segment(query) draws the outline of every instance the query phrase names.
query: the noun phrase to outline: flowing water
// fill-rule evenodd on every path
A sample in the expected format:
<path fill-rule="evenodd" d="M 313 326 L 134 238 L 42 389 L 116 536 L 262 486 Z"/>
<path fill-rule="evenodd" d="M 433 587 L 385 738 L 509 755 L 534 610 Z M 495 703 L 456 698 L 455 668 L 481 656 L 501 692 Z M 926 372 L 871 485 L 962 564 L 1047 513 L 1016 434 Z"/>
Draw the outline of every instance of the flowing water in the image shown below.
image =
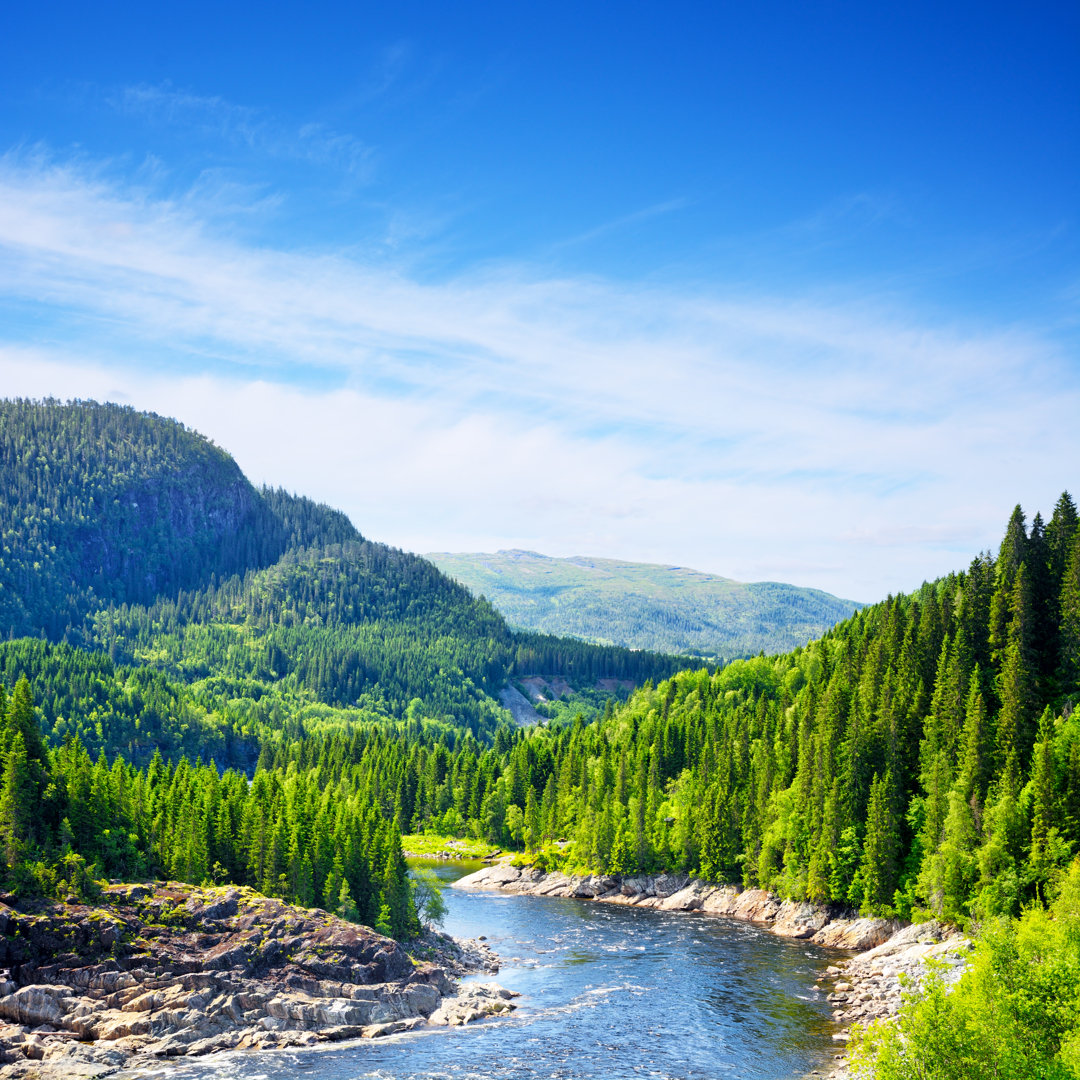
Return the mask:
<path fill-rule="evenodd" d="M 522 993 L 511 1018 L 489 1020 L 462 1028 L 429 1030 L 315 1049 L 221 1055 L 144 1074 L 187 1080 L 450 1080 L 634 1078 L 791 1080 L 832 1062 L 830 1007 L 813 982 L 835 955 L 810 944 L 781 939 L 748 924 L 716 917 L 668 913 L 581 901 L 446 889 L 446 931 L 463 938 L 485 935 L 504 963 L 498 976 L 478 976 Z M 424 863 L 449 882 L 481 864 Z"/>

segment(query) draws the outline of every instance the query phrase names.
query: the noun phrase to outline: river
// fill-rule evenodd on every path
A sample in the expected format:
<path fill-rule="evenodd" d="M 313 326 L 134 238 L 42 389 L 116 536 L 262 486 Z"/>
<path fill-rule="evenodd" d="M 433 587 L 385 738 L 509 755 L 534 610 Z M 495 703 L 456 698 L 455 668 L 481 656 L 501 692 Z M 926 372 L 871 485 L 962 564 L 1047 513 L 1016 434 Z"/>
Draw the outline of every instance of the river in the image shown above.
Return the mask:
<path fill-rule="evenodd" d="M 828 1065 L 837 1051 L 830 1040 L 832 1011 L 813 981 L 837 955 L 809 944 L 782 939 L 751 925 L 717 917 L 670 913 L 583 901 L 447 889 L 445 930 L 459 937 L 485 936 L 504 961 L 499 976 L 478 976 L 522 993 L 513 1016 L 453 1029 L 432 1029 L 379 1040 L 292 1051 L 232 1053 L 154 1070 L 141 1075 L 190 1080 L 470 1080 L 652 1077 L 685 1080 L 791 1080 Z M 448 883 L 482 864 L 426 862 Z"/>

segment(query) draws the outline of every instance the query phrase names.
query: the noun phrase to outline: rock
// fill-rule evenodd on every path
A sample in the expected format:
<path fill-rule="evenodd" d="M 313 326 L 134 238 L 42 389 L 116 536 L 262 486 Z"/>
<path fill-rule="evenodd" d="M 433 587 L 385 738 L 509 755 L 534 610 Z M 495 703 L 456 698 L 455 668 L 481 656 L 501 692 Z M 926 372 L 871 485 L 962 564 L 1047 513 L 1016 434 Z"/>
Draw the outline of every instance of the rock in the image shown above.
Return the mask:
<path fill-rule="evenodd" d="M 521 873 L 515 868 L 504 863 L 500 863 L 495 865 L 484 867 L 452 883 L 452 888 L 505 889 L 518 882 Z"/>
<path fill-rule="evenodd" d="M 857 950 L 869 949 L 886 941 L 901 925 L 894 920 L 875 918 L 836 919 L 827 924 L 815 933 L 810 940 L 815 943 L 826 947 Z"/>
<path fill-rule="evenodd" d="M 27 1027 L 36 1027 L 47 1024 L 61 1024 L 65 1015 L 72 1003 L 70 987 L 51 985 L 29 985 L 0 1000 L 0 1016 Z"/>
<path fill-rule="evenodd" d="M 397 1020 L 365 1027 L 362 1029 L 361 1036 L 368 1039 L 379 1038 L 413 1029 L 419 1024 L 415 1018 L 407 1020 Z"/>
<path fill-rule="evenodd" d="M 730 915 L 736 918 L 756 922 L 772 922 L 781 906 L 781 901 L 764 890 L 752 889 L 741 892 Z"/>
<path fill-rule="evenodd" d="M 152 887 L 111 885 L 104 889 L 108 910 L 40 903 L 33 910 L 9 914 L 9 935 L 0 941 L 12 973 L 0 971 L 0 1077 L 27 1077 L 55 1058 L 66 1068 L 48 1076 L 91 1076 L 115 1071 L 137 1054 L 160 1057 L 190 1056 L 234 1048 L 302 1046 L 325 1040 L 389 1035 L 426 1023 L 450 999 L 454 1003 L 439 1022 L 460 1023 L 510 1010 L 509 993 L 492 983 L 458 993 L 445 968 L 426 956 L 452 958 L 454 972 L 497 969 L 497 959 L 487 946 L 429 933 L 417 945 L 427 954 L 414 962 L 399 943 L 321 911 L 296 908 L 245 889 L 221 889 L 161 883 Z M 492 868 L 501 880 L 508 880 L 504 868 Z M 538 872 L 530 875 L 530 886 L 544 879 Z"/>
<path fill-rule="evenodd" d="M 777 935 L 798 939 L 811 938 L 829 923 L 829 914 L 827 909 L 804 902 L 784 901 L 775 915 L 772 929 Z"/>
<path fill-rule="evenodd" d="M 519 995 L 494 983 L 464 985 L 456 996 L 444 1000 L 437 1011 L 430 1016 L 431 1024 L 447 1026 L 459 1026 L 487 1016 L 504 1014 L 515 1008 L 510 999 Z"/>

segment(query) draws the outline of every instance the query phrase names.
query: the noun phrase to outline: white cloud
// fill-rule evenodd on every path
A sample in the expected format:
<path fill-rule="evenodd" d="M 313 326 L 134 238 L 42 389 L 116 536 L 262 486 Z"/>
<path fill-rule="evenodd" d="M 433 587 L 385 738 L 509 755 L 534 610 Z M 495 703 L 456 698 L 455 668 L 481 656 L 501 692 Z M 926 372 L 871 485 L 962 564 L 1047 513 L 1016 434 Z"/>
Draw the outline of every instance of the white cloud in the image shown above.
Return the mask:
<path fill-rule="evenodd" d="M 438 284 L 353 253 L 294 251 L 242 242 L 219 226 L 220 207 L 203 214 L 198 196 L 166 199 L 64 166 L 8 158 L 0 169 L 0 293 L 11 312 L 33 304 L 50 312 L 50 346 L 25 329 L 21 346 L 12 323 L 0 359 L 3 393 L 118 398 L 180 418 L 232 451 L 253 479 L 283 484 L 343 507 L 367 535 L 421 551 L 526 546 L 552 554 L 595 554 L 678 563 L 745 579 L 784 578 L 868 600 L 963 564 L 978 548 L 995 543 L 1014 501 L 1048 509 L 1080 458 L 1077 380 L 1045 339 L 1019 328 L 950 328 L 850 299 L 757 297 L 592 279 L 543 277 L 523 267 L 492 266 Z M 169 358 L 146 370 L 137 357 Z"/>

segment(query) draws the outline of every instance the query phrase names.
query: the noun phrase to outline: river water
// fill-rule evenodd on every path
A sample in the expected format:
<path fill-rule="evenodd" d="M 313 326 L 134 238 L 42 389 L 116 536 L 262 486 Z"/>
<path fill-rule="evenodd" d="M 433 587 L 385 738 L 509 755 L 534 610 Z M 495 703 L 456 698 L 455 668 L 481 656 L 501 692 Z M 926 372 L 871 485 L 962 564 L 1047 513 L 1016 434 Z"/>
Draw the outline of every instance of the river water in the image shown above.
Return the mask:
<path fill-rule="evenodd" d="M 156 1075 L 183 1080 L 498 1080 L 505 1078 L 567 1080 L 651 1077 L 684 1080 L 791 1080 L 832 1062 L 831 1009 L 813 981 L 837 955 L 809 944 L 782 939 L 751 925 L 717 917 L 669 913 L 573 900 L 445 889 L 447 931 L 462 938 L 485 935 L 504 963 L 498 976 L 477 976 L 480 981 L 494 980 L 522 994 L 514 1015 L 453 1029 L 432 1029 L 383 1039 L 302 1050 L 234 1053 L 155 1071 Z M 426 863 L 447 883 L 481 864 Z"/>

